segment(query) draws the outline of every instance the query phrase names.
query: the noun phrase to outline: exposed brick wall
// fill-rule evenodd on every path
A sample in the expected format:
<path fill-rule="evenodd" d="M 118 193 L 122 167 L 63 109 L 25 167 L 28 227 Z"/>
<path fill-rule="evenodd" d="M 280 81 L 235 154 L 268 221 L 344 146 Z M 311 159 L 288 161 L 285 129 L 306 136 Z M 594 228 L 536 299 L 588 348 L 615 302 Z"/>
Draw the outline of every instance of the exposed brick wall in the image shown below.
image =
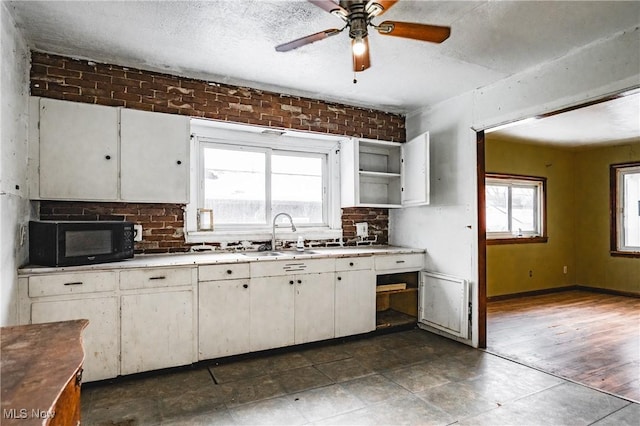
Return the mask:
<path fill-rule="evenodd" d="M 347 245 L 372 244 L 388 244 L 388 232 L 389 210 L 384 208 L 342 208 L 342 224 L 343 240 Z M 356 223 L 368 222 L 368 237 L 361 239 L 356 236 Z"/>
<path fill-rule="evenodd" d="M 292 96 L 243 87 L 238 87 L 117 66 L 90 62 L 36 52 L 32 52 L 31 85 L 31 95 L 36 96 L 159 112 L 274 127 L 404 142 L 405 138 L 405 119 L 402 115 L 338 104 L 302 97 Z"/>
<path fill-rule="evenodd" d="M 402 115 L 243 87 L 239 87 L 118 66 L 96 63 L 32 51 L 31 95 L 57 99 L 167 113 L 272 127 L 359 137 L 391 141 L 405 142 L 405 119 Z M 144 225 L 144 242 L 136 244 L 136 252 L 152 253 L 189 250 L 183 235 L 184 220 L 183 206 L 174 204 L 151 204 L 41 201 L 41 219 L 128 220 Z M 350 208 L 343 210 L 343 235 L 345 244 L 386 244 L 388 240 L 388 209 Z M 355 237 L 355 222 L 369 222 L 369 237 L 361 241 Z M 311 242 L 315 245 L 336 245 L 335 241 Z"/>

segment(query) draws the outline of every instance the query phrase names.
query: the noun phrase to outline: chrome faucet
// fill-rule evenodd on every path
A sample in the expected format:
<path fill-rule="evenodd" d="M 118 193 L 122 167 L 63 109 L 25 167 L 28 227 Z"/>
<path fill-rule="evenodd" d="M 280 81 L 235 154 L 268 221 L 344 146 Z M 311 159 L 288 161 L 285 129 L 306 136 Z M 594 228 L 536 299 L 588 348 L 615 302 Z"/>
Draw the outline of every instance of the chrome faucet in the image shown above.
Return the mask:
<path fill-rule="evenodd" d="M 277 214 L 276 214 L 273 219 L 272 233 L 271 250 L 271 251 L 275 251 L 276 243 L 276 236 L 275 232 L 276 226 L 276 221 L 279 216 L 285 216 L 289 219 L 291 226 L 292 231 L 295 232 L 296 228 L 294 224 L 291 216 L 287 213 L 282 212 Z"/>

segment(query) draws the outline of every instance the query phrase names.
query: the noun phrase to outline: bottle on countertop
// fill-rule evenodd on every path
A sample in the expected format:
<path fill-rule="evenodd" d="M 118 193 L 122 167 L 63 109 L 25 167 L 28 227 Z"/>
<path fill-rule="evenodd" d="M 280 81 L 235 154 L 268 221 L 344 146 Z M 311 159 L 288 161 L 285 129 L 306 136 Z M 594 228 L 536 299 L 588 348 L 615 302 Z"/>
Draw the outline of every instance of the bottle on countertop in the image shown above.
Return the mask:
<path fill-rule="evenodd" d="M 304 250 L 304 241 L 302 236 L 299 236 L 297 242 L 296 246 L 296 250 L 299 252 L 303 252 Z"/>

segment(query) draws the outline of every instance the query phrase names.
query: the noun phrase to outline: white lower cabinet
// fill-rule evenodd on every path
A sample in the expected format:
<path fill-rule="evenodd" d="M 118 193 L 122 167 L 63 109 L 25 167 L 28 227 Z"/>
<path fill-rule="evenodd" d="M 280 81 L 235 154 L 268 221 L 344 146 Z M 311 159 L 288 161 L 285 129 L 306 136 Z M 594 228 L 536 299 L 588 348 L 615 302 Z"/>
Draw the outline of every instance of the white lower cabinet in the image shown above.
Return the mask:
<path fill-rule="evenodd" d="M 85 356 L 83 376 L 83 381 L 93 381 L 116 377 L 119 372 L 119 347 L 118 343 L 119 327 L 119 321 L 117 297 L 99 297 L 95 297 L 72 300 L 42 301 L 34 302 L 31 306 L 31 323 L 38 323 L 73 320 L 78 319 L 89 319 L 89 324 L 82 334 Z"/>
<path fill-rule="evenodd" d="M 194 360 L 193 290 L 189 289 L 174 291 L 165 291 L 154 293 L 121 295 L 121 374 L 128 374 L 176 366 L 191 364 Z"/>
<path fill-rule="evenodd" d="M 295 276 L 277 276 L 273 277 L 252 278 L 251 282 L 250 303 L 250 343 L 251 351 L 256 351 L 292 345 L 295 341 L 294 317 L 294 290 Z"/>
<path fill-rule="evenodd" d="M 198 347 L 200 360 L 215 358 L 245 353 L 251 350 L 249 337 L 250 309 L 250 283 L 248 279 L 241 279 L 199 282 L 198 309 L 199 320 Z"/>
<path fill-rule="evenodd" d="M 376 329 L 376 278 L 373 270 L 362 270 L 358 271 L 342 271 L 336 272 L 335 291 L 335 337 L 340 337 L 369 332 Z"/>
<path fill-rule="evenodd" d="M 334 272 L 328 273 L 319 273 L 255 278 L 251 279 L 250 330 L 251 351 L 255 351 L 328 339 L 334 337 Z"/>
<path fill-rule="evenodd" d="M 321 273 L 295 276 L 294 318 L 295 344 L 299 344 L 333 338 L 334 334 L 334 273 Z"/>

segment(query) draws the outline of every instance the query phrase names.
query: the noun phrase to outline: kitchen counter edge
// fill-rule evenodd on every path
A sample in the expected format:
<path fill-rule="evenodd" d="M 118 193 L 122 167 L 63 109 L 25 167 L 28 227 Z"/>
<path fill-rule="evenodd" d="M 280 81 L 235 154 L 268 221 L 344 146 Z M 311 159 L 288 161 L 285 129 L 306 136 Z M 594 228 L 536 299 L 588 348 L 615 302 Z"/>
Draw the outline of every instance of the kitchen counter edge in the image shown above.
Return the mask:
<path fill-rule="evenodd" d="M 193 252 L 183 253 L 137 255 L 133 258 L 122 261 L 89 265 L 60 267 L 51 267 L 28 265 L 18 269 L 18 276 L 27 276 L 47 273 L 68 272 L 76 272 L 98 270 L 113 270 L 156 267 L 191 266 L 218 264 L 241 263 L 271 261 L 280 261 L 306 259 L 353 257 L 392 254 L 424 253 L 425 249 L 393 246 L 369 246 L 365 247 L 325 248 L 313 248 L 311 253 L 286 251 L 288 255 L 275 257 L 252 255 L 253 252 L 213 252 L 197 253 Z"/>

